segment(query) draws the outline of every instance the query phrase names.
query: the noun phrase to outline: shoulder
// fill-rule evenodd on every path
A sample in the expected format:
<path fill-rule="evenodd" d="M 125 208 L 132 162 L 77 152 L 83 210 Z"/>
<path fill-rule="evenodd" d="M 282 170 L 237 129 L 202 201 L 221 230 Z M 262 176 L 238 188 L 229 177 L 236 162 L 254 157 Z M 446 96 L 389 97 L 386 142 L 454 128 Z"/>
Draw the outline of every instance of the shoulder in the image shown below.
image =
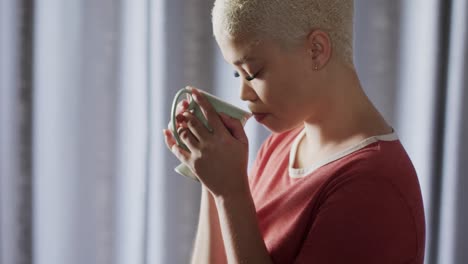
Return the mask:
<path fill-rule="evenodd" d="M 335 169 L 333 174 L 323 185 L 318 196 L 315 213 L 315 219 L 312 230 L 314 237 L 321 237 L 320 233 L 328 239 L 337 239 L 336 244 L 342 246 L 339 241 L 346 240 L 350 243 L 357 241 L 375 248 L 376 258 L 391 259 L 400 254 L 401 259 L 409 259 L 421 256 L 424 252 L 425 226 L 424 212 L 421 193 L 417 177 L 409 160 L 401 152 L 396 158 L 388 154 L 378 153 L 389 147 L 398 149 L 398 141 L 386 146 L 377 143 L 369 149 L 358 153 Z M 312 245 L 321 241 L 311 240 Z M 390 153 L 400 153 L 392 149 Z"/>
<path fill-rule="evenodd" d="M 341 211 L 345 211 L 344 207 L 355 213 L 363 215 L 369 214 L 373 217 L 382 217 L 379 219 L 393 219 L 396 229 L 406 224 L 406 230 L 410 230 L 418 236 L 419 251 L 423 242 L 425 221 L 424 216 L 424 209 L 419 181 L 415 170 L 411 161 L 404 148 L 399 141 L 379 141 L 365 149 L 350 156 L 335 168 L 333 174 L 324 185 L 322 191 L 322 206 L 329 207 L 331 203 L 337 205 Z"/>
<path fill-rule="evenodd" d="M 412 163 L 398 139 L 393 141 L 379 141 L 357 151 L 322 167 L 315 172 L 304 179 L 304 183 L 317 181 L 317 179 L 322 179 L 319 189 L 319 204 L 328 203 L 331 201 L 339 201 L 343 205 L 349 205 L 353 203 L 376 203 L 384 206 L 395 206 L 400 209 L 408 208 L 412 215 L 419 217 L 422 213 L 422 197 L 418 178 Z"/>
<path fill-rule="evenodd" d="M 324 187 L 329 190 L 336 190 L 342 187 L 351 188 L 363 188 L 370 192 L 375 192 L 374 195 L 380 195 L 383 189 L 396 195 L 408 196 L 408 194 L 413 193 L 420 194 L 420 188 L 418 178 L 416 172 L 410 159 L 399 140 L 392 141 L 378 141 L 335 162 L 323 168 L 328 173 L 329 177 Z"/>

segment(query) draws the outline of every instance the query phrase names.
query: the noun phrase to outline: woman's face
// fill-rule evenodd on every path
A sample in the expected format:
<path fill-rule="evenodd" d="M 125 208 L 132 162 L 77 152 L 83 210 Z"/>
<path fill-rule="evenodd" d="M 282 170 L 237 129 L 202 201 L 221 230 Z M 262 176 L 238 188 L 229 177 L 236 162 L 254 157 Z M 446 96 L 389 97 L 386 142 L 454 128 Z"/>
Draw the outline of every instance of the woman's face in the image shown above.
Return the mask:
<path fill-rule="evenodd" d="M 281 49 L 281 47 L 271 41 L 263 40 L 254 42 L 241 39 L 217 38 L 218 44 L 225 60 L 235 67 L 235 75 L 240 79 L 240 96 L 242 100 L 248 101 L 250 111 L 254 113 L 257 120 L 274 132 L 278 133 L 292 129 L 302 124 L 305 120 L 319 116 L 320 105 L 324 104 L 323 90 L 318 82 L 317 72 L 314 72 L 314 63 L 305 46 L 300 46 L 287 50 Z"/>

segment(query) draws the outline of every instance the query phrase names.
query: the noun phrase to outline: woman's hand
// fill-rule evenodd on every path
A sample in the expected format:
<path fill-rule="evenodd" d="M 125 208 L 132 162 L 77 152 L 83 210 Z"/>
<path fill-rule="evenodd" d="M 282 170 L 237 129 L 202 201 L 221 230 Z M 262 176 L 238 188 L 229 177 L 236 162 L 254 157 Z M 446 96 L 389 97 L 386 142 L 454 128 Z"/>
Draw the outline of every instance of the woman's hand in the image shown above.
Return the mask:
<path fill-rule="evenodd" d="M 198 178 L 202 184 L 206 186 L 215 197 L 231 197 L 243 194 L 248 190 L 247 175 L 248 151 L 248 140 L 240 121 L 223 113 L 217 113 L 210 104 L 196 88 L 192 88 L 192 96 L 201 109 L 213 131 L 211 132 L 205 127 L 201 121 L 188 111 L 184 111 L 177 115 L 177 121 L 182 124 L 178 129 L 180 137 L 183 142 L 188 148 L 190 152 L 184 150 L 176 144 L 170 131 L 165 130 L 166 142 L 168 146 L 179 160 L 187 165 Z"/>

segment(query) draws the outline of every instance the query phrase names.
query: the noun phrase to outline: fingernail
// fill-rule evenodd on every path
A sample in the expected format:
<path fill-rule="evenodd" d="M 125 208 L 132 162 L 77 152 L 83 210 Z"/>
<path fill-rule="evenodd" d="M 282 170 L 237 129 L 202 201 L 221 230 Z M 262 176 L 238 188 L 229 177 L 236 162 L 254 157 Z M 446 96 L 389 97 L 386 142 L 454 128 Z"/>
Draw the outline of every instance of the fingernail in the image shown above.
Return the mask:
<path fill-rule="evenodd" d="M 181 134 L 185 129 L 184 127 L 180 127 L 177 129 L 177 132 L 180 136 Z"/>
<path fill-rule="evenodd" d="M 178 114 L 176 117 L 176 121 L 181 122 L 185 121 L 185 118 L 183 114 Z"/>
<path fill-rule="evenodd" d="M 195 93 L 192 94 L 192 95 L 195 101 L 199 101 L 200 99 L 199 95 L 198 95 Z"/>

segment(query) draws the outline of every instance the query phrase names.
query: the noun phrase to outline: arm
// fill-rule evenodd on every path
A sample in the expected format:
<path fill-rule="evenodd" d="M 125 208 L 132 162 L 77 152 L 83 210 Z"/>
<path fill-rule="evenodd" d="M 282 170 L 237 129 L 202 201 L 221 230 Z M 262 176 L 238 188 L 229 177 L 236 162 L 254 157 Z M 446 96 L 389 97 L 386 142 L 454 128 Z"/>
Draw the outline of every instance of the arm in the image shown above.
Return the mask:
<path fill-rule="evenodd" d="M 220 264 L 227 263 L 225 251 L 220 229 L 217 210 L 213 197 L 203 185 L 202 188 L 199 222 L 191 262 L 192 264 L 207 263 L 218 263 Z"/>
<path fill-rule="evenodd" d="M 268 264 L 272 262 L 258 226 L 257 218 L 254 204 L 249 190 L 234 197 L 216 197 L 215 199 L 219 217 L 220 225 L 225 246 L 228 263 L 243 263 Z"/>
<path fill-rule="evenodd" d="M 226 256 L 219 226 L 219 222 L 215 203 L 212 196 L 205 186 L 202 185 L 202 187 L 199 220 L 191 261 L 192 264 L 205 263 L 218 263 L 222 264 L 226 263 Z M 163 130 L 167 147 L 171 150 L 173 147 L 177 145 L 171 129 L 171 122 L 169 122 L 168 129 Z M 180 104 L 177 110 L 177 114 L 180 114 L 188 108 L 188 102 L 184 100 Z M 182 127 L 185 125 L 178 120 L 178 127 Z"/>
<path fill-rule="evenodd" d="M 217 113 L 213 107 L 196 89 L 192 89 L 193 93 L 193 98 L 201 108 L 213 130 L 209 131 L 200 120 L 187 111 L 182 113 L 180 119 L 185 121 L 187 128 L 181 129 L 179 133 L 183 141 L 191 152 L 185 151 L 176 145 L 172 145 L 171 149 L 178 159 L 188 165 L 209 193 L 208 198 L 211 194 L 214 199 L 219 218 L 219 223 L 210 220 L 216 219 L 207 210 L 214 213 L 210 208 L 201 210 L 199 232 L 197 236 L 197 244 L 195 252 L 206 257 L 199 262 L 205 263 L 211 256 L 211 249 L 216 243 L 215 238 L 217 233 L 213 227 L 207 228 L 208 224 L 215 224 L 220 226 L 228 263 L 253 263 L 257 264 L 272 263 L 258 226 L 256 212 L 250 192 L 246 170 L 248 161 L 248 140 L 242 124 L 239 120 L 222 113 Z M 205 254 L 198 253 L 198 245 L 203 244 L 204 238 L 209 240 L 204 250 Z M 205 221 L 202 217 L 205 217 L 210 214 L 209 220 Z"/>

